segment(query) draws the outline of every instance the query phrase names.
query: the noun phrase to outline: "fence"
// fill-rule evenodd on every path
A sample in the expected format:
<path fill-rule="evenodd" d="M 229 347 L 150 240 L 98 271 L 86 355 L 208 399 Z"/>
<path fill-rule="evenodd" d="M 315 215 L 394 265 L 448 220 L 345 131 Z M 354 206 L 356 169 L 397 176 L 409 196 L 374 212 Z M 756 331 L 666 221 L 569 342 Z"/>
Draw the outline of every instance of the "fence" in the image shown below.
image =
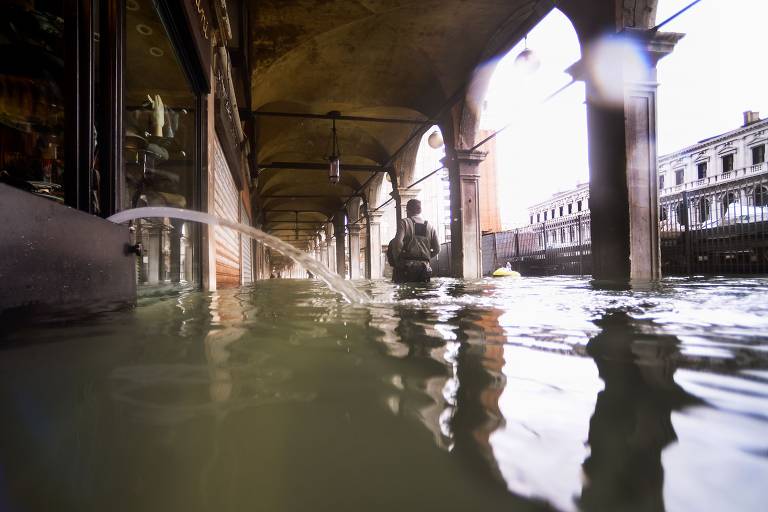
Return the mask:
<path fill-rule="evenodd" d="M 552 221 L 536 224 L 513 230 L 482 235 L 482 275 L 487 275 L 509 262 L 513 269 L 526 275 L 591 274 L 591 255 L 590 218 L 588 214 L 580 214 L 565 217 Z M 440 254 L 431 262 L 437 276 L 451 276 L 451 242 L 442 244 Z"/>
<path fill-rule="evenodd" d="M 724 274 L 757 274 L 768 273 L 768 174 L 760 172 L 764 165 L 750 167 L 742 173 L 722 173 L 719 180 L 710 178 L 693 183 L 678 192 L 660 198 L 659 212 L 662 271 L 664 275 Z M 509 262 L 514 269 L 526 275 L 549 275 L 560 274 L 583 275 L 592 273 L 591 257 L 590 214 L 586 212 L 512 230 L 484 235 L 482 239 L 482 271 L 485 276 Z M 433 261 L 433 268 L 438 276 L 451 276 L 451 257 L 450 242 L 442 245 L 440 254 Z"/>
<path fill-rule="evenodd" d="M 767 174 L 753 175 L 763 169 L 766 164 L 746 168 L 742 174 L 732 171 L 738 179 L 731 179 L 731 173 L 720 174 L 721 180 L 713 185 L 700 180 L 702 186 L 661 197 L 659 210 L 662 260 L 662 271 L 667 274 L 755 274 L 768 272 L 768 178 Z"/>

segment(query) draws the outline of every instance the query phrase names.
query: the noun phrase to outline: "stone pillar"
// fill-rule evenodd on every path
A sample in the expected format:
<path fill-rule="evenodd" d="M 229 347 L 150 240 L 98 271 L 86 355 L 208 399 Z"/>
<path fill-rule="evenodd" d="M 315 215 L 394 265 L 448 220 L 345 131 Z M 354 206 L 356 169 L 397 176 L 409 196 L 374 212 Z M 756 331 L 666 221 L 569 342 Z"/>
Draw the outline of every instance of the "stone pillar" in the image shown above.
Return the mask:
<path fill-rule="evenodd" d="M 400 215 L 398 219 L 398 225 L 400 219 L 407 217 L 406 206 L 408 201 L 412 199 L 416 199 L 421 190 L 420 188 L 399 188 L 398 193 L 400 200 L 400 202 L 398 206 Z M 430 218 L 425 220 L 432 221 Z"/>
<path fill-rule="evenodd" d="M 381 234 L 381 219 L 384 213 L 377 211 L 373 212 L 369 212 L 367 219 L 368 223 L 368 244 L 369 274 L 367 277 L 370 279 L 381 279 L 383 275 L 381 252 L 382 245 Z"/>
<path fill-rule="evenodd" d="M 182 268 L 181 267 L 181 246 L 182 232 L 184 224 L 184 220 L 171 219 L 171 224 L 172 228 L 169 234 L 170 238 L 170 273 L 169 278 L 172 283 L 179 283 L 181 279 Z"/>
<path fill-rule="evenodd" d="M 351 224 L 348 226 L 349 236 L 350 266 L 350 270 L 349 274 L 351 279 L 359 279 L 362 277 L 360 271 L 360 236 L 361 226 L 355 224 Z"/>
<path fill-rule="evenodd" d="M 479 164 L 485 159 L 486 153 L 481 151 L 472 151 L 457 149 L 455 161 L 449 162 L 451 218 L 451 254 L 452 272 L 455 278 L 476 279 L 482 277 L 481 236 L 480 225 L 479 194 Z"/>
<path fill-rule="evenodd" d="M 345 213 L 341 210 L 335 217 L 333 227 L 334 227 L 335 243 L 335 259 L 336 265 L 335 270 L 341 277 L 346 277 L 345 245 L 346 232 L 345 231 Z"/>
<path fill-rule="evenodd" d="M 160 229 L 153 227 L 150 231 L 148 244 L 145 248 L 147 259 L 148 257 L 147 274 L 147 282 L 150 284 L 156 284 L 160 282 L 160 279 L 162 267 L 162 233 Z"/>
<path fill-rule="evenodd" d="M 333 225 L 328 221 L 325 225 L 325 243 L 326 259 L 325 264 L 329 270 L 335 270 L 335 255 L 334 251 L 333 230 Z"/>
<path fill-rule="evenodd" d="M 654 281 L 661 277 L 659 234 L 656 135 L 657 62 L 672 51 L 683 34 L 661 33 L 626 28 L 621 37 L 627 37 L 647 55 L 648 66 L 643 69 L 627 69 L 623 58 L 613 62 L 605 62 L 606 55 L 601 55 L 599 65 L 585 66 L 583 61 L 599 57 L 587 50 L 584 59 L 569 69 L 574 78 L 586 81 L 587 99 L 587 119 L 589 144 L 591 236 L 594 280 L 618 283 Z M 611 97 L 604 77 L 589 75 L 585 69 L 612 69 L 611 78 L 618 81 L 619 98 Z"/>

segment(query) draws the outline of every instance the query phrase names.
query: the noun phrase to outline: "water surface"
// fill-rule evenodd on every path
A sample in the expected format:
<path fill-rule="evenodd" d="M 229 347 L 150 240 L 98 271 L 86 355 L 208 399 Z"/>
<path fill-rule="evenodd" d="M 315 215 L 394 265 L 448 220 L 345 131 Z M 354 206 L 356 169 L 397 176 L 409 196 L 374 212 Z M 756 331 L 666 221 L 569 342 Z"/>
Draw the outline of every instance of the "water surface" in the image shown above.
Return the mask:
<path fill-rule="evenodd" d="M 765 510 L 768 493 L 768 279 L 668 280 L 650 290 L 602 291 L 577 278 L 527 278 L 519 280 L 436 280 L 422 287 L 360 282 L 356 285 L 374 297 L 373 304 L 350 305 L 316 281 L 271 280 L 237 290 L 144 296 L 136 308 L 79 320 L 38 317 L 36 327 L 15 326 L 0 335 L 0 510 L 233 510 L 297 511 L 314 510 L 586 510 Z"/>

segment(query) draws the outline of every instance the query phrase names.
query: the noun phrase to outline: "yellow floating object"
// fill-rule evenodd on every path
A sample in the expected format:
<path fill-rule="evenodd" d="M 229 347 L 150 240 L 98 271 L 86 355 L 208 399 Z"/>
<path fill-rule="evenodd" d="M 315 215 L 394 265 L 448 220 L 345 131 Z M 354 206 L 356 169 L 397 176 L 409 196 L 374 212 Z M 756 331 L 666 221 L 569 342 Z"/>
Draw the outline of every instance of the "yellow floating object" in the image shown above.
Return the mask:
<path fill-rule="evenodd" d="M 517 278 L 522 277 L 520 273 L 516 271 L 507 269 L 502 267 L 495 270 L 492 274 L 493 277 L 510 277 Z"/>

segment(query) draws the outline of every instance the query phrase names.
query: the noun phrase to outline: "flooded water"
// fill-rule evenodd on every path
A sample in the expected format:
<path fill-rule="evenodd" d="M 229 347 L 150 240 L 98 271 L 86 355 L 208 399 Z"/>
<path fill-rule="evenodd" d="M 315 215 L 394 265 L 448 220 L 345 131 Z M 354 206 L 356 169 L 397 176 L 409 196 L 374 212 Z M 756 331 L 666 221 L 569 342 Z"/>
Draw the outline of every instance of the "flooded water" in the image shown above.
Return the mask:
<path fill-rule="evenodd" d="M 651 290 L 603 291 L 576 277 L 479 281 L 435 280 L 430 285 L 396 287 L 388 283 L 357 283 L 375 302 L 364 305 L 348 304 L 317 281 L 269 280 L 251 288 L 142 298 L 137 308 L 82 320 L 48 321 L 45 326 L 4 328 L 0 344 L 0 510 L 220 511 L 565 510 L 603 511 L 766 510 L 768 486 L 768 279 L 668 280 Z"/>

